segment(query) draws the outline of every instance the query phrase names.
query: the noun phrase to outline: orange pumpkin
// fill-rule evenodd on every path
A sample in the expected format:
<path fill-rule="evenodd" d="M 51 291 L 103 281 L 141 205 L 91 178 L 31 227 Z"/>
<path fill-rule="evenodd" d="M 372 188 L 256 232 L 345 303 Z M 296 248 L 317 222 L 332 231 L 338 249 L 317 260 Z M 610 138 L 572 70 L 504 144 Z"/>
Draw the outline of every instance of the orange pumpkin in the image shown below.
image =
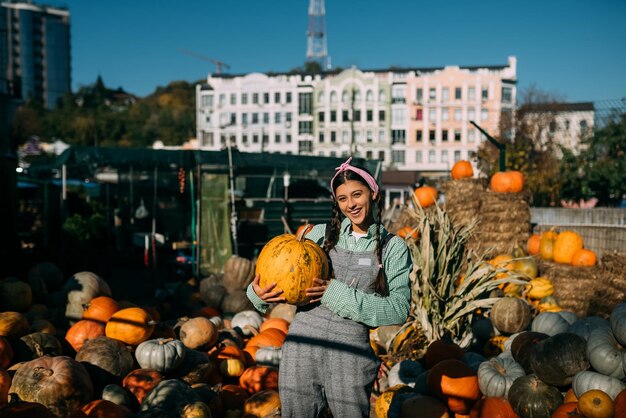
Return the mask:
<path fill-rule="evenodd" d="M 140 405 L 146 394 L 150 391 L 160 382 L 164 379 L 163 375 L 154 369 L 135 369 L 125 376 L 122 382 L 122 386 L 132 394 L 137 400 Z"/>
<path fill-rule="evenodd" d="M 571 231 L 562 231 L 557 237 L 554 243 L 553 254 L 553 261 L 564 264 L 571 264 L 574 254 L 579 250 L 583 248 L 583 240 L 581 236 L 575 232 Z"/>
<path fill-rule="evenodd" d="M 522 191 L 524 187 L 525 181 L 524 175 L 520 171 L 512 170 L 507 172 L 511 179 L 511 188 L 510 192 L 514 193 L 518 193 Z"/>
<path fill-rule="evenodd" d="M 466 414 L 471 410 L 472 404 L 482 396 L 478 384 L 478 379 L 475 371 L 461 360 L 450 359 L 441 361 L 431 368 L 428 374 L 427 381 L 428 389 L 438 397 L 447 402 L 449 408 L 456 413 Z"/>
<path fill-rule="evenodd" d="M 3 337 L 0 337 L 0 367 L 6 368 L 12 363 L 14 356 L 14 351 L 11 345 L 7 339 Z"/>
<path fill-rule="evenodd" d="M 588 267 L 596 265 L 597 261 L 597 257 L 595 253 L 591 250 L 582 248 L 580 249 L 573 255 L 571 263 L 573 266 L 577 266 Z"/>
<path fill-rule="evenodd" d="M 312 241 L 304 238 L 304 229 L 299 235 L 283 234 L 272 239 L 263 247 L 258 257 L 256 265 L 256 274 L 260 276 L 259 284 L 263 288 L 272 283 L 277 283 L 276 288 L 283 290 L 282 296 L 286 299 L 286 303 L 296 305 L 302 305 L 309 302 L 309 298 L 306 294 L 306 289 L 314 286 L 313 280 L 317 278 L 324 280 L 328 279 L 329 271 L 328 259 L 322 248 Z"/>
<path fill-rule="evenodd" d="M 149 339 L 154 329 L 154 323 L 151 317 L 144 309 L 136 307 L 130 307 L 118 311 L 112 315 L 106 324 L 105 332 L 105 336 L 119 340 L 129 345 L 137 345 Z"/>
<path fill-rule="evenodd" d="M 11 311 L 0 312 L 0 336 L 11 338 L 18 338 L 26 334 L 29 328 L 29 323 L 25 315 L 19 312 Z"/>
<path fill-rule="evenodd" d="M 589 418 L 612 418 L 614 415 L 614 404 L 612 399 L 608 394 L 601 390 L 594 389 L 586 392 L 581 395 L 578 400 L 578 408 L 583 415 Z"/>
<path fill-rule="evenodd" d="M 438 192 L 434 187 L 430 186 L 422 186 L 414 189 L 414 196 L 417 201 L 422 208 L 426 208 L 434 205 L 438 198 Z"/>
<path fill-rule="evenodd" d="M 222 402 L 223 408 L 224 411 L 229 410 L 241 410 L 243 407 L 245 401 L 249 396 L 248 392 L 238 385 L 231 384 L 227 384 L 222 386 L 219 392 L 219 396 Z"/>
<path fill-rule="evenodd" d="M 626 417 L 626 389 L 623 389 L 617 396 L 614 400 L 614 406 L 615 416 L 618 417 Z"/>
<path fill-rule="evenodd" d="M 451 177 L 454 179 L 470 178 L 474 176 L 473 168 L 470 162 L 466 160 L 458 160 L 453 166 L 451 170 Z"/>
<path fill-rule="evenodd" d="M 83 406 L 76 412 L 72 416 L 72 418 L 127 418 L 130 414 L 130 410 L 124 407 L 107 400 L 98 399 L 90 402 Z"/>
<path fill-rule="evenodd" d="M 527 242 L 527 250 L 528 254 L 534 256 L 534 255 L 538 255 L 540 253 L 540 249 L 541 235 L 539 234 L 534 234 L 529 237 L 529 238 Z"/>
<path fill-rule="evenodd" d="M 548 231 L 546 231 L 541 234 L 540 245 L 540 257 L 545 260 L 550 261 L 553 259 L 554 244 L 558 235 L 558 234 L 554 228 L 553 228 Z"/>
<path fill-rule="evenodd" d="M 524 177 L 522 173 L 518 171 L 506 171 L 504 172 L 498 172 L 493 175 L 490 180 L 490 188 L 493 192 L 502 193 L 517 193 L 522 191 L 524 186 Z"/>
<path fill-rule="evenodd" d="M 585 418 L 578 408 L 577 402 L 565 402 L 557 408 L 552 414 L 552 418 Z"/>
<path fill-rule="evenodd" d="M 404 226 L 398 230 L 397 235 L 401 237 L 402 238 L 407 239 L 407 238 L 415 240 L 418 238 L 419 234 L 417 228 L 409 226 Z"/>
<path fill-rule="evenodd" d="M 101 323 L 95 321 L 83 319 L 71 326 L 66 333 L 65 338 L 72 348 L 77 352 L 81 349 L 86 340 L 105 335 L 105 326 Z"/>
<path fill-rule="evenodd" d="M 239 385 L 250 394 L 254 394 L 263 390 L 278 390 L 278 369 L 273 367 L 265 366 L 253 366 L 246 369 L 240 377 L 239 380 Z"/>
<path fill-rule="evenodd" d="M 84 308 L 82 319 L 86 319 L 104 323 L 106 323 L 113 314 L 119 310 L 119 305 L 115 300 L 107 296 L 100 296 L 93 299 L 82 307 Z"/>
<path fill-rule="evenodd" d="M 225 345 L 221 344 L 213 350 L 210 351 L 210 357 L 214 362 L 218 362 L 221 360 L 232 358 L 241 360 L 245 365 L 246 361 L 246 358 L 243 351 L 235 345 Z"/>
<path fill-rule="evenodd" d="M 251 338 L 246 344 L 244 351 L 250 354 L 251 358 L 254 359 L 257 350 L 262 347 L 281 347 L 286 337 L 286 334 L 280 330 L 275 328 L 269 328 Z"/>
<path fill-rule="evenodd" d="M 244 403 L 244 418 L 261 418 L 277 416 L 279 415 L 281 407 L 281 403 L 279 395 L 276 390 L 264 390 L 249 397 Z"/>
<path fill-rule="evenodd" d="M 282 318 L 268 318 L 260 325 L 259 331 L 262 332 L 268 329 L 272 328 L 277 329 L 287 334 L 290 323 L 286 320 Z"/>
<path fill-rule="evenodd" d="M 507 399 L 498 397 L 485 397 L 477 402 L 473 407 L 469 415 L 470 418 L 518 418 L 518 415 L 513 410 L 511 405 Z"/>
<path fill-rule="evenodd" d="M 578 401 L 578 399 L 575 394 L 573 388 L 569 388 L 565 393 L 563 403 L 576 402 Z"/>
<path fill-rule="evenodd" d="M 0 406 L 1 406 L 7 403 L 9 390 L 11 386 L 11 377 L 7 371 L 0 367 Z"/>
<path fill-rule="evenodd" d="M 209 319 L 221 315 L 219 311 L 216 308 L 207 306 L 201 308 L 197 311 L 196 312 L 195 316 L 197 316 L 204 317 Z"/>

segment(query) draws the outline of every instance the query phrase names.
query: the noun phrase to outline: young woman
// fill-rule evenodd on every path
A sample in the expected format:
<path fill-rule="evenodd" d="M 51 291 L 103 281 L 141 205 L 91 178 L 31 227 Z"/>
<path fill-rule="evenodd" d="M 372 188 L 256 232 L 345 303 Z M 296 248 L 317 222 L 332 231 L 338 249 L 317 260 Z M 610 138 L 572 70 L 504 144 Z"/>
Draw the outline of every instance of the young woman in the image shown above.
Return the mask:
<path fill-rule="evenodd" d="M 351 157 L 338 168 L 330 183 L 334 201 L 331 224 L 318 224 L 307 234 L 307 238 L 319 243 L 328 255 L 332 269 L 332 278 L 327 281 L 316 279 L 317 286 L 306 289 L 312 303 L 298 308 L 282 350 L 282 357 L 279 372 L 279 389 L 283 418 L 316 418 L 328 405 L 334 417 L 348 418 L 369 417 L 371 392 L 378 370 L 379 362 L 369 343 L 369 330 L 374 327 L 404 323 L 408 315 L 410 303 L 409 275 L 412 265 L 409 251 L 403 240 L 390 234 L 381 224 L 382 203 L 378 184 L 369 172 L 361 168 L 350 165 Z M 273 284 L 261 289 L 258 275 L 248 288 L 247 295 L 258 310 L 264 312 L 270 308 L 270 304 L 283 302 L 282 291 Z"/>

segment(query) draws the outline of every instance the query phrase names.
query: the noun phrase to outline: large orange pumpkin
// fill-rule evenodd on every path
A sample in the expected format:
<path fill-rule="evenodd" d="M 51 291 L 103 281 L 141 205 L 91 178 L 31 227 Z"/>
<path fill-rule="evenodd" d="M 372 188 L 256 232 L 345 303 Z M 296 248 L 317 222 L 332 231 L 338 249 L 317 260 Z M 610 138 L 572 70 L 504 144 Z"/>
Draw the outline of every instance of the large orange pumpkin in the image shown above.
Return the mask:
<path fill-rule="evenodd" d="M 91 300 L 91 301 L 84 305 L 84 309 L 82 319 L 86 319 L 106 323 L 113 314 L 119 310 L 119 305 L 115 300 L 107 296 L 100 296 Z"/>
<path fill-rule="evenodd" d="M 507 399 L 498 397 L 485 397 L 477 402 L 473 407 L 469 415 L 470 418 L 518 418 L 518 415 L 513 410 Z"/>
<path fill-rule="evenodd" d="M 105 327 L 103 323 L 84 319 L 77 322 L 68 329 L 65 338 L 75 351 L 78 352 L 82 347 L 86 340 L 96 338 L 105 335 Z"/>
<path fill-rule="evenodd" d="M 498 172 L 493 175 L 490 180 L 490 189 L 495 192 L 500 193 L 517 193 L 522 191 L 524 186 L 524 177 L 522 173 L 518 171 L 506 171 L 504 172 Z"/>
<path fill-rule="evenodd" d="M 553 254 L 553 260 L 558 263 L 567 264 L 571 264 L 574 254 L 579 250 L 583 248 L 583 240 L 581 236 L 575 232 L 571 231 L 562 231 L 557 237 L 554 243 Z"/>
<path fill-rule="evenodd" d="M 105 336 L 119 340 L 129 345 L 137 345 L 146 340 L 150 337 L 154 329 L 154 323 L 149 315 L 144 309 L 136 307 L 131 307 L 117 311 L 112 315 L 106 325 L 105 332 Z"/>
<path fill-rule="evenodd" d="M 259 331 L 262 332 L 268 329 L 273 328 L 278 329 L 286 334 L 288 333 L 288 329 L 290 324 L 286 319 L 280 318 L 268 318 L 260 325 Z"/>
<path fill-rule="evenodd" d="M 557 408 L 552 414 L 552 418 L 585 418 L 578 408 L 577 402 L 565 402 Z"/>
<path fill-rule="evenodd" d="M 580 249 L 573 255 L 571 264 L 574 266 L 588 267 L 596 265 L 597 261 L 597 257 L 595 253 L 591 250 L 582 248 Z"/>
<path fill-rule="evenodd" d="M 265 366 L 253 366 L 246 369 L 240 377 L 239 380 L 239 385 L 250 394 L 254 394 L 263 390 L 278 390 L 278 369 L 273 367 Z"/>
<path fill-rule="evenodd" d="M 454 179 L 470 178 L 474 176 L 473 168 L 470 162 L 466 160 L 458 160 L 453 166 L 451 170 L 451 177 Z"/>
<path fill-rule="evenodd" d="M 417 201 L 422 208 L 426 208 L 434 205 L 438 198 L 438 192 L 434 187 L 430 186 L 422 186 L 414 189 L 414 196 Z"/>
<path fill-rule="evenodd" d="M 314 279 L 318 278 L 324 280 L 328 279 L 329 271 L 328 259 L 322 248 L 312 241 L 304 238 L 305 229 L 299 235 L 283 234 L 272 239 L 263 247 L 258 257 L 256 265 L 256 272 L 260 277 L 259 285 L 263 288 L 272 283 L 277 283 L 276 288 L 283 290 L 283 296 L 288 304 L 299 305 L 308 304 L 309 298 L 306 294 L 306 289 L 314 286 Z"/>
<path fill-rule="evenodd" d="M 539 234 L 534 234 L 529 237 L 529 238 L 527 242 L 527 250 L 528 254 L 534 256 L 534 255 L 538 255 L 540 252 L 540 247 L 541 235 Z"/>

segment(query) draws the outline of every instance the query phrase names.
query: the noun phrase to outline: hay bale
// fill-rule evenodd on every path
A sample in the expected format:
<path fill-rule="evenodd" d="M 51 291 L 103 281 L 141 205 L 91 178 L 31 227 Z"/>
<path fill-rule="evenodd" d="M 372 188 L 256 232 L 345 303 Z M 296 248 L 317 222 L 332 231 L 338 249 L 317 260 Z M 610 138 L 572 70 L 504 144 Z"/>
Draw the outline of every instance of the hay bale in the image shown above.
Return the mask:
<path fill-rule="evenodd" d="M 482 196 L 486 189 L 487 179 L 459 179 L 446 182 L 441 186 L 445 196 L 444 210 L 447 212 L 453 225 L 460 227 L 470 225 L 478 216 L 481 206 Z"/>
<path fill-rule="evenodd" d="M 591 302 L 596 296 L 596 290 L 601 284 L 602 280 L 601 278 L 602 274 L 601 270 L 598 266 L 588 267 L 577 267 L 569 265 L 556 263 L 543 260 L 538 260 L 540 275 L 548 278 L 552 281 L 554 288 L 554 295 L 563 309 L 576 313 L 579 317 L 588 316 Z"/>
<path fill-rule="evenodd" d="M 601 259 L 601 282 L 597 287 L 593 298 L 590 303 L 589 314 L 600 316 L 607 318 L 616 305 L 626 300 L 626 253 L 613 252 L 605 254 Z"/>

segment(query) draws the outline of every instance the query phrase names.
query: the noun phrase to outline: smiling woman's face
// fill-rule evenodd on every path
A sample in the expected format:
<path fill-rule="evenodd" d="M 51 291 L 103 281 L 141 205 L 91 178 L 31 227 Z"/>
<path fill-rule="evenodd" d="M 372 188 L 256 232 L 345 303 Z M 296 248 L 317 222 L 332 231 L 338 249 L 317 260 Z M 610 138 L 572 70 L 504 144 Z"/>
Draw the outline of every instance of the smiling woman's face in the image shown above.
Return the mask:
<path fill-rule="evenodd" d="M 366 233 L 369 227 L 374 221 L 372 204 L 377 195 L 372 195 L 372 191 L 369 187 L 358 181 L 352 180 L 347 180 L 344 184 L 340 185 L 335 192 L 340 211 L 352 222 L 354 232 Z"/>

